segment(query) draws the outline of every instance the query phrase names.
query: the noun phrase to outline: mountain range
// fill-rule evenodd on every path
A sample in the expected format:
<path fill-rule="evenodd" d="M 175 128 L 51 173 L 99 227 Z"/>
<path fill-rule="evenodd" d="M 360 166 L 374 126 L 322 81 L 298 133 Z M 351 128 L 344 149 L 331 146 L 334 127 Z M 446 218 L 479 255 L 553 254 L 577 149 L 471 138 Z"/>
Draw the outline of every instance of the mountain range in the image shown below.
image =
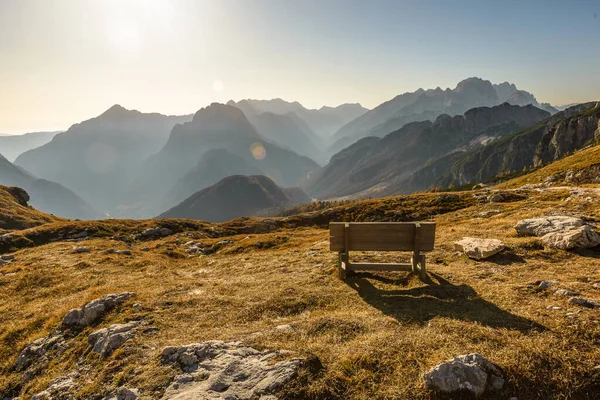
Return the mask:
<path fill-rule="evenodd" d="M 432 159 L 454 152 L 473 143 L 492 140 L 536 123 L 551 115 L 531 105 L 523 107 L 505 103 L 499 106 L 474 108 L 459 116 L 442 115 L 432 121 L 412 122 L 382 138 L 370 137 L 361 140 L 333 156 L 328 165 L 311 176 L 303 187 L 311 195 L 320 199 L 340 197 L 360 194 L 364 196 L 376 195 L 394 183 L 407 178 Z"/>
<path fill-rule="evenodd" d="M 300 187 L 312 197 L 319 199 L 359 198 L 413 192 L 439 186 L 459 185 L 493 178 L 497 174 L 542 164 L 558 158 L 589 143 L 595 130 L 594 103 L 575 106 L 562 111 L 537 101 L 535 96 L 507 82 L 495 84 L 477 77 L 460 81 L 454 89 L 424 89 L 402 94 L 370 110 L 356 103 L 310 110 L 297 103 L 279 99 L 230 101 L 226 104 L 213 103 L 191 115 L 173 116 L 129 110 L 116 105 L 94 118 L 75 124 L 63 133 L 32 134 L 22 137 L 24 152 L 12 163 L 3 157 L 0 184 L 23 187 L 31 194 L 31 203 L 44 211 L 72 218 L 97 218 L 104 215 L 127 218 L 153 217 L 172 210 L 187 210 L 191 204 L 207 204 L 207 193 L 223 193 L 224 184 L 237 194 L 246 189 L 232 190 L 236 186 L 251 188 L 258 180 L 250 184 L 239 176 L 263 176 L 279 188 Z M 301 195 L 302 201 L 311 202 L 310 196 Z M 590 113 L 583 117 L 572 118 L 584 111 Z M 195 195 L 202 202 L 188 200 Z M 281 201 L 264 204 L 287 204 Z M 272 187 L 260 180 L 259 185 Z M 239 177 L 227 182 L 229 176 Z"/>
<path fill-rule="evenodd" d="M 334 142 L 330 151 L 336 152 L 364 137 L 373 136 L 381 137 L 400 128 L 406 124 L 412 122 L 428 120 L 433 121 L 441 114 L 460 115 L 473 108 L 484 106 L 491 107 L 505 102 L 516 105 L 525 105 L 530 104 L 554 114 L 558 111 L 548 104 L 539 104 L 533 95 L 525 91 L 519 89 L 513 84 L 506 82 L 499 84 L 493 84 L 489 81 L 474 77 L 460 81 L 454 89 L 448 88 L 444 90 L 440 88 L 426 90 L 422 89 L 402 94 L 378 106 L 340 128 L 333 136 Z"/>

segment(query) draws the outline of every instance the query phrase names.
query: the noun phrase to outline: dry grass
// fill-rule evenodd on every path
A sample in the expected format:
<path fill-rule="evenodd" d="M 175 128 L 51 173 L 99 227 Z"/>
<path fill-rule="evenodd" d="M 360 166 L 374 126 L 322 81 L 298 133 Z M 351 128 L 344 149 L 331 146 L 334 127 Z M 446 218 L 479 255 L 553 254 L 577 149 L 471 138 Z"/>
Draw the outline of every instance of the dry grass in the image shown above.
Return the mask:
<path fill-rule="evenodd" d="M 141 230 L 157 221 L 107 221 L 104 233 L 82 243 L 93 250 L 88 254 L 72 254 L 73 244 L 61 241 L 18 251 L 18 262 L 0 268 L 0 395 L 20 388 L 20 376 L 9 369 L 24 345 L 55 330 L 65 312 L 110 292 L 136 291 L 137 297 L 106 317 L 99 326 L 142 318 L 160 328 L 155 335 L 140 335 L 103 361 L 90 352 L 84 340 L 91 327 L 73 339 L 73 345 L 61 358 L 55 359 L 37 379 L 23 386 L 25 400 L 45 387 L 50 380 L 69 371 L 77 361 L 91 365 L 78 397 L 100 399 L 108 390 L 122 384 L 138 387 L 150 398 L 158 398 L 175 372 L 157 363 L 160 348 L 214 339 L 237 339 L 257 347 L 280 348 L 318 356 L 325 367 L 320 375 L 287 388 L 287 398 L 326 399 L 425 399 L 433 396 L 423 388 L 421 375 L 431 367 L 458 354 L 478 352 L 502 367 L 509 382 L 501 398 L 538 399 L 600 399 L 600 315 L 594 311 L 568 305 L 566 299 L 537 291 L 528 285 L 537 280 L 558 280 L 564 288 L 581 291 L 583 296 L 600 301 L 600 292 L 591 283 L 600 282 L 599 253 L 591 250 L 580 254 L 544 249 L 535 238 L 517 238 L 513 227 L 517 220 L 554 211 L 584 215 L 598 222 L 597 207 L 562 201 L 569 193 L 532 191 L 526 200 L 513 203 L 471 205 L 434 218 L 438 222 L 437 249 L 428 255 L 430 280 L 424 283 L 406 273 L 358 274 L 342 283 L 335 274 L 336 255 L 328 251 L 328 231 L 317 227 L 280 224 L 271 232 L 255 219 L 245 219 L 212 227 L 206 224 L 178 222 L 178 234 L 157 241 L 132 243 L 132 256 L 102 254 L 108 248 L 127 248 L 125 242 L 112 240 L 109 235 Z M 487 261 L 476 262 L 454 252 L 452 242 L 465 236 L 490 237 L 504 240 L 509 250 Z M 193 237 L 210 246 L 225 237 L 236 241 L 212 255 L 188 258 L 181 244 Z M 399 255 L 382 253 L 354 255 L 389 260 Z M 49 232 L 67 226 L 59 224 L 34 229 Z M 479 212 L 497 210 L 498 215 L 480 219 Z M 273 329 L 280 324 L 292 324 L 293 332 Z M 547 309 L 552 305 L 562 306 L 562 310 Z M 149 245 L 149 252 L 139 250 Z"/>

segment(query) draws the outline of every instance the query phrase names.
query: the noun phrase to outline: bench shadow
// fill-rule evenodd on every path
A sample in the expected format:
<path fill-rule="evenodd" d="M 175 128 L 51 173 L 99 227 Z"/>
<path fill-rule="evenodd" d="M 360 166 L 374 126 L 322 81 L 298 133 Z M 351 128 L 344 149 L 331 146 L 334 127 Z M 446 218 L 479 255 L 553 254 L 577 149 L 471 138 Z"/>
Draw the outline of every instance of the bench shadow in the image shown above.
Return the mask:
<path fill-rule="evenodd" d="M 474 289 L 467 285 L 454 285 L 438 275 L 430 273 L 426 281 L 426 286 L 406 288 L 410 278 L 392 279 L 369 273 L 355 273 L 346 279 L 346 283 L 355 290 L 367 303 L 399 321 L 409 323 L 417 323 L 424 324 L 435 317 L 443 317 L 475 322 L 494 328 L 503 328 L 527 332 L 534 330 L 541 331 L 548 330 L 543 326 L 528 319 L 512 314 L 481 298 Z M 398 286 L 397 290 L 382 290 L 374 286 L 369 280 L 375 280 L 384 284 Z"/>
<path fill-rule="evenodd" d="M 527 262 L 523 257 L 511 252 L 505 251 L 492 256 L 484 261 L 491 262 L 503 266 L 507 266 L 513 264 L 523 264 Z"/>

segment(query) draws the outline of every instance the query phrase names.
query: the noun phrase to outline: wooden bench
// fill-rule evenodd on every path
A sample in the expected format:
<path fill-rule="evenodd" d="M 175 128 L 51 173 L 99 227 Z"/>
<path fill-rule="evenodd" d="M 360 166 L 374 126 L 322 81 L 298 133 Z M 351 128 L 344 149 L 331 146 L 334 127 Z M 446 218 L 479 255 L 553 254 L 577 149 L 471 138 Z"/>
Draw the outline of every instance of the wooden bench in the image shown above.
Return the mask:
<path fill-rule="evenodd" d="M 426 265 L 424 252 L 431 252 L 434 248 L 436 223 L 412 222 L 407 223 L 399 222 L 368 222 L 360 223 L 330 222 L 330 250 L 339 252 L 338 265 L 338 274 L 341 279 L 345 279 L 347 271 L 411 271 L 418 274 L 422 280 L 426 278 Z M 350 250 L 355 251 L 413 251 L 411 263 L 351 263 L 349 259 Z"/>

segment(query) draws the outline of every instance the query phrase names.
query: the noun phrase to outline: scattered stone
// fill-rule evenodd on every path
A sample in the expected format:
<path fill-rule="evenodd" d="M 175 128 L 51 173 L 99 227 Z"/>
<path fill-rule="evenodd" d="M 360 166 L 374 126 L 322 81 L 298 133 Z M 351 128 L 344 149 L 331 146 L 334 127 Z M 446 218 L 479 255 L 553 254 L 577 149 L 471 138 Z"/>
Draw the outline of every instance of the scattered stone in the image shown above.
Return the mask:
<path fill-rule="evenodd" d="M 193 241 L 189 241 L 184 244 L 184 245 L 188 247 L 194 246 L 195 244 L 195 242 Z"/>
<path fill-rule="evenodd" d="M 556 310 L 562 310 L 563 308 L 559 306 L 555 306 L 549 305 L 551 306 L 547 306 L 547 309 Z"/>
<path fill-rule="evenodd" d="M 317 250 L 311 250 L 313 251 L 309 251 L 304 254 L 306 256 L 315 256 L 319 254 L 319 251 Z"/>
<path fill-rule="evenodd" d="M 90 251 L 90 249 L 86 247 L 74 247 L 73 250 L 76 253 L 89 253 Z"/>
<path fill-rule="evenodd" d="M 0 255 L 0 260 L 7 261 L 14 261 L 16 260 L 16 256 L 13 254 L 3 254 L 5 255 Z"/>
<path fill-rule="evenodd" d="M 549 217 L 544 217 L 521 220 L 516 224 L 515 228 L 519 236 L 536 236 L 540 237 L 553 232 L 568 231 L 585 225 L 585 222 L 579 218 L 564 216 L 547 216 Z"/>
<path fill-rule="evenodd" d="M 231 244 L 233 244 L 236 242 L 233 240 L 222 240 L 215 244 L 218 246 L 223 246 Z"/>
<path fill-rule="evenodd" d="M 150 251 L 149 250 L 149 248 L 147 247 L 142 247 L 140 250 L 144 252 Z"/>
<path fill-rule="evenodd" d="M 480 260 L 488 258 L 502 251 L 505 247 L 504 243 L 496 239 L 482 239 L 465 237 L 460 241 L 454 243 L 455 250 L 464 252 L 469 258 Z"/>
<path fill-rule="evenodd" d="M 290 325 L 284 324 L 286 325 L 279 325 L 275 327 L 276 330 L 283 331 L 292 331 L 294 330 L 292 326 Z"/>
<path fill-rule="evenodd" d="M 83 326 L 89 326 L 98 320 L 104 313 L 108 312 L 118 305 L 121 304 L 135 295 L 133 292 L 125 292 L 118 294 L 110 294 L 98 299 L 93 300 L 82 307 L 70 310 L 64 317 L 62 321 L 62 327 Z"/>
<path fill-rule="evenodd" d="M 143 238 L 149 239 L 147 238 L 163 237 L 172 235 L 173 233 L 170 229 L 166 228 L 149 228 L 145 230 L 139 235 Z"/>
<path fill-rule="evenodd" d="M 592 285 L 594 286 L 593 287 L 597 289 L 600 289 L 600 283 L 596 283 Z"/>
<path fill-rule="evenodd" d="M 424 375 L 424 379 L 426 388 L 438 392 L 452 394 L 458 394 L 462 392 L 468 392 L 472 395 L 478 397 L 482 395 L 485 391 L 496 391 L 502 389 L 505 382 L 504 378 L 499 368 L 480 355 L 475 353 L 471 354 L 458 356 L 448 362 L 438 365 Z"/>
<path fill-rule="evenodd" d="M 88 337 L 88 344 L 93 347 L 93 351 L 107 357 L 109 355 L 127 341 L 135 336 L 135 329 L 144 322 L 138 321 L 133 321 L 125 324 L 115 324 L 103 329 L 98 330 L 92 333 Z"/>
<path fill-rule="evenodd" d="M 554 294 L 557 295 L 561 295 L 570 297 L 577 296 L 581 293 L 573 291 L 572 291 L 565 289 L 560 288 L 555 290 L 554 289 Z"/>
<path fill-rule="evenodd" d="M 68 239 L 81 239 L 90 236 L 88 232 L 84 230 L 75 234 L 67 236 Z"/>
<path fill-rule="evenodd" d="M 66 347 L 64 336 L 60 334 L 55 334 L 40 338 L 31 343 L 24 348 L 15 362 L 13 368 L 17 371 L 22 371 L 28 368 L 34 364 L 39 364 L 44 358 L 49 351 L 56 350 L 64 350 Z"/>
<path fill-rule="evenodd" d="M 127 250 L 121 250 L 109 249 L 105 251 L 104 254 L 113 254 L 128 255 L 132 255 L 131 250 L 125 249 Z"/>
<path fill-rule="evenodd" d="M 200 250 L 197 246 L 195 246 L 188 248 L 186 251 L 186 253 L 190 254 L 194 254 L 198 253 L 199 249 Z"/>
<path fill-rule="evenodd" d="M 600 235 L 588 225 L 584 225 L 577 228 L 565 231 L 555 232 L 549 233 L 542 237 L 541 240 L 544 244 L 550 247 L 565 250 L 577 248 L 590 248 L 598 246 L 600 243 Z"/>
<path fill-rule="evenodd" d="M 558 284 L 560 282 L 554 281 L 540 281 L 538 285 L 538 289 L 543 290 L 549 289 L 551 287 Z"/>
<path fill-rule="evenodd" d="M 31 400 L 71 400 L 76 398 L 72 392 L 77 388 L 75 380 L 77 377 L 77 372 L 73 372 L 53 380 L 49 385 L 47 389 L 31 397 Z"/>
<path fill-rule="evenodd" d="M 600 303 L 585 298 L 577 297 L 572 297 L 567 301 L 571 304 L 580 305 L 589 308 L 600 308 Z"/>
<path fill-rule="evenodd" d="M 176 365 L 185 373 L 176 377 L 164 394 L 163 400 L 176 398 L 239 399 L 252 399 L 275 393 L 295 376 L 306 360 L 299 358 L 284 359 L 277 361 L 283 355 L 281 351 L 271 350 L 260 351 L 237 342 L 210 341 L 202 343 L 178 347 L 166 347 L 160 356 L 163 363 Z"/>

